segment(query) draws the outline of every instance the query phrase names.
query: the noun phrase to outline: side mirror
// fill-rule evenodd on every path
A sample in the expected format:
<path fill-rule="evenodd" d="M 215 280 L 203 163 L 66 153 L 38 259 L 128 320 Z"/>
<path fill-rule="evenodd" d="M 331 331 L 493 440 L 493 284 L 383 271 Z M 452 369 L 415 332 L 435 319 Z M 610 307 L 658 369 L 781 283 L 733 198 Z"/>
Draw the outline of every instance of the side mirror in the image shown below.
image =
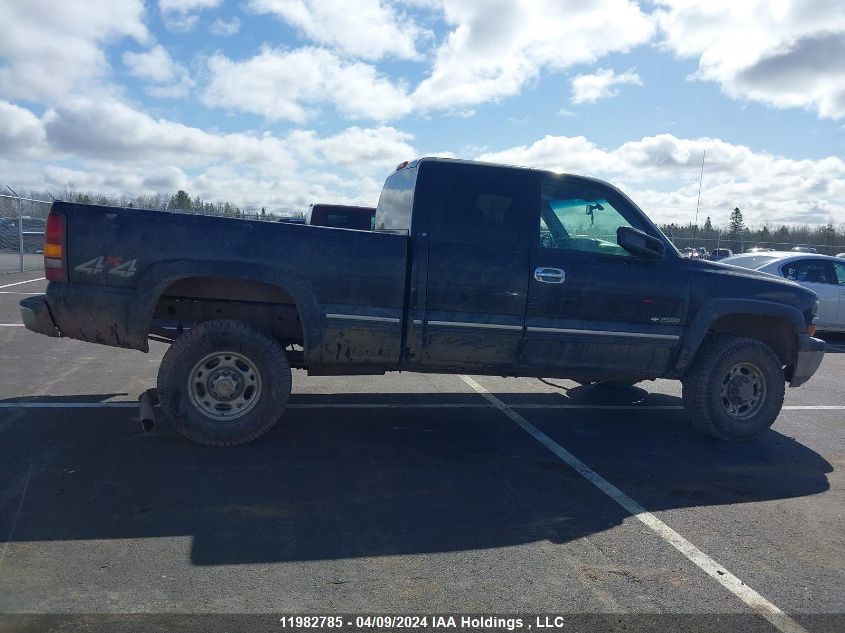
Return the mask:
<path fill-rule="evenodd" d="M 640 230 L 625 226 L 617 228 L 617 241 L 618 245 L 631 254 L 651 259 L 663 259 L 665 256 L 665 246 L 663 242 L 657 238 L 651 236 Z"/>

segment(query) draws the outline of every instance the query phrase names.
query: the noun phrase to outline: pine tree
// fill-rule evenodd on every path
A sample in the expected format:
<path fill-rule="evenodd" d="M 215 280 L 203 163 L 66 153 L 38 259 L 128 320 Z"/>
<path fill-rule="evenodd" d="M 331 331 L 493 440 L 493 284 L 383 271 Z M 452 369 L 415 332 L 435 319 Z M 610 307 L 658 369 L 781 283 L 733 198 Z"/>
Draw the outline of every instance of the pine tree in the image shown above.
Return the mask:
<path fill-rule="evenodd" d="M 733 239 L 734 239 L 741 235 L 746 229 L 746 228 L 741 211 L 738 207 L 735 207 L 730 216 L 728 226 L 728 235 Z"/>
<path fill-rule="evenodd" d="M 181 210 L 191 210 L 192 206 L 192 201 L 189 195 L 183 190 L 179 190 L 175 195 L 171 197 L 169 208 Z"/>
<path fill-rule="evenodd" d="M 708 216 L 707 215 L 703 228 L 703 230 L 705 234 L 709 234 L 713 232 L 713 228 L 711 220 L 712 219 Z"/>

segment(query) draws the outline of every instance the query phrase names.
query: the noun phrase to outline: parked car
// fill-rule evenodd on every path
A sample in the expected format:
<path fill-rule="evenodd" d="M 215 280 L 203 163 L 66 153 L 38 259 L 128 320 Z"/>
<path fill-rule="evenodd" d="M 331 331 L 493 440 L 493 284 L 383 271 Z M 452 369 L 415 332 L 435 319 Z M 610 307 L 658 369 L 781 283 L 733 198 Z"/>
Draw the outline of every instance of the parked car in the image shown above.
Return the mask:
<path fill-rule="evenodd" d="M 345 205 L 313 204 L 306 215 L 306 223 L 311 225 L 362 230 L 373 230 L 376 208 Z"/>
<path fill-rule="evenodd" d="M 726 259 L 722 263 L 749 268 L 762 272 L 776 275 L 797 283 L 815 292 L 819 300 L 818 314 L 815 324 L 819 331 L 845 332 L 845 262 L 836 257 L 822 255 L 798 254 L 791 252 L 773 252 L 760 256 L 740 255 Z"/>
<path fill-rule="evenodd" d="M 811 253 L 817 253 L 817 249 L 812 246 L 808 245 L 801 245 L 790 248 L 790 252 Z"/>
<path fill-rule="evenodd" d="M 279 217 L 278 222 L 288 223 L 295 224 L 306 224 L 306 220 L 305 217 Z"/>
<path fill-rule="evenodd" d="M 680 379 L 688 417 L 697 429 L 723 440 L 748 440 L 769 428 L 781 410 L 786 381 L 794 388 L 808 381 L 822 361 L 826 343 L 810 336 L 818 304 L 814 293 L 777 277 L 696 259 L 684 259 L 633 201 L 612 185 L 597 179 L 485 163 L 429 158 L 401 164 L 386 180 L 376 210 L 374 232 L 54 202 L 49 218 L 45 251 L 46 294 L 21 301 L 22 322 L 33 332 L 148 352 L 150 338 L 170 343 L 157 374 L 161 415 L 188 439 L 207 445 L 233 445 L 251 441 L 269 430 L 284 412 L 291 390 L 291 367 L 304 368 L 311 375 L 361 375 L 396 371 L 570 378 L 582 383 L 614 379 L 628 383 L 657 378 Z"/>
<path fill-rule="evenodd" d="M 707 257 L 711 262 L 716 262 L 726 257 L 730 257 L 733 255 L 733 251 L 728 248 L 714 248 Z"/>
<path fill-rule="evenodd" d="M 845 252 L 841 253 L 838 253 L 836 256 L 836 257 L 841 258 L 845 258 Z"/>
<path fill-rule="evenodd" d="M 753 247 L 744 251 L 747 253 L 773 252 L 775 250 L 774 249 L 766 247 Z"/>

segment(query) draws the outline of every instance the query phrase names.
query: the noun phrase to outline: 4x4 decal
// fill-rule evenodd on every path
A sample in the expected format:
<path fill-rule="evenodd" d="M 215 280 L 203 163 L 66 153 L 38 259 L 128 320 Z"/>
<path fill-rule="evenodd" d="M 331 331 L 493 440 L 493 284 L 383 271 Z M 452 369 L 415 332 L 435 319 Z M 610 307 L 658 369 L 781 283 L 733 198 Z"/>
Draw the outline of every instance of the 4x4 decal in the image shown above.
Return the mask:
<path fill-rule="evenodd" d="M 99 256 L 85 262 L 76 266 L 74 271 L 94 275 L 99 275 L 106 267 L 113 266 L 108 270 L 107 274 L 113 274 L 121 277 L 128 278 L 135 275 L 137 268 L 137 260 L 134 259 L 124 262 L 122 257 L 108 256 Z"/>

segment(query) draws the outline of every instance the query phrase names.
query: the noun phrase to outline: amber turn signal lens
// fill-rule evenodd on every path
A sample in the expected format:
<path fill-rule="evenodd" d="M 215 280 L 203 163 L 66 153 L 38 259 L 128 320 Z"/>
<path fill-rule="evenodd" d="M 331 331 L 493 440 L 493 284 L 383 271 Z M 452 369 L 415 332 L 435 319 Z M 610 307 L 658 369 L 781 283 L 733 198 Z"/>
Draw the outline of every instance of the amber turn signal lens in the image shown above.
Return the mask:
<path fill-rule="evenodd" d="M 816 332 L 816 327 L 814 326 L 808 326 L 806 331 L 809 336 L 814 336 Z"/>
<path fill-rule="evenodd" d="M 60 258 L 62 255 L 62 244 L 56 244 L 46 243 L 44 247 L 43 253 L 45 257 L 56 257 Z"/>

